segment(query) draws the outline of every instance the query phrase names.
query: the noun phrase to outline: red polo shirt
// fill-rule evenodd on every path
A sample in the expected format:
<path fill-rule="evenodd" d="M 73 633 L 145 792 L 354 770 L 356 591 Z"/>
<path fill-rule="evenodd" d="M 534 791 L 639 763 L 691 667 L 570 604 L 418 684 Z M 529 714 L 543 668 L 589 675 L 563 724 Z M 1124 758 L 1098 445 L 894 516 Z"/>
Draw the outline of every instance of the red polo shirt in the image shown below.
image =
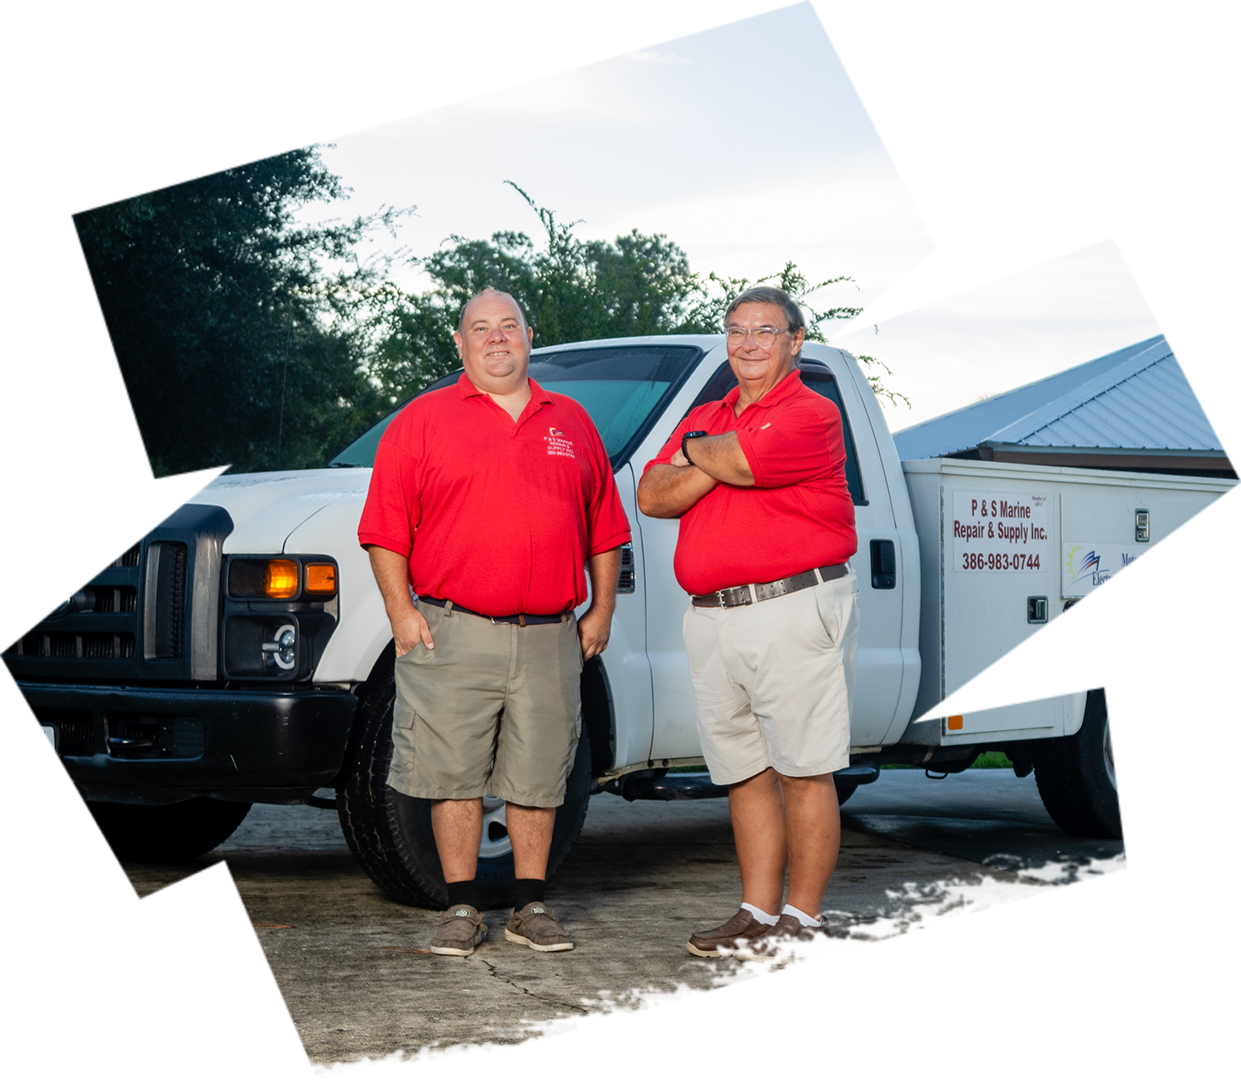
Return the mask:
<path fill-rule="evenodd" d="M 411 585 L 418 594 L 435 596 L 488 615 L 554 614 L 583 603 L 587 597 L 585 559 L 629 541 L 630 533 L 604 446 L 587 412 L 572 398 L 547 391 L 530 379 L 531 398 L 517 421 L 462 375 L 456 385 L 425 394 L 408 403 L 381 437 L 358 534 L 361 545 L 374 544 L 408 556 Z"/>
<path fill-rule="evenodd" d="M 708 403 L 691 411 L 674 432 L 658 456 L 646 465 L 669 464 L 685 432 L 702 429 L 715 436 L 734 430 L 756 481 L 752 488 L 721 483 L 681 516 L 674 565 L 677 581 L 691 594 L 698 595 L 746 584 L 771 581 L 819 566 L 843 563 L 857 551 L 853 503 L 847 487 L 842 421 L 836 405 L 804 385 L 796 370 L 736 417 L 734 410 L 740 395 L 736 387 L 721 401 Z"/>

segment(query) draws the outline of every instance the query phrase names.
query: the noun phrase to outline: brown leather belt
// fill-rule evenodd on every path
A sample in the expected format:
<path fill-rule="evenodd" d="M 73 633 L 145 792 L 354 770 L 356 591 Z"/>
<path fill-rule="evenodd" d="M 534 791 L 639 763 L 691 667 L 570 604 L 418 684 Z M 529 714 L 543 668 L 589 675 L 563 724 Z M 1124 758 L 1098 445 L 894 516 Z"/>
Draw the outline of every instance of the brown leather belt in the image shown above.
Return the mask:
<path fill-rule="evenodd" d="M 813 569 L 768 583 L 741 586 L 699 596 L 691 596 L 691 605 L 698 607 L 727 608 L 746 605 L 792 593 L 824 582 L 845 576 L 848 572 L 848 564 L 836 564 Z"/>
<path fill-rule="evenodd" d="M 490 616 L 463 607 L 447 600 L 428 596 L 418 595 L 418 601 L 440 607 L 445 607 L 451 602 L 451 611 L 460 612 L 489 620 L 497 624 L 512 624 L 520 626 L 553 624 L 562 622 L 570 615 L 569 611 L 554 615 L 515 614 L 497 617 Z"/>

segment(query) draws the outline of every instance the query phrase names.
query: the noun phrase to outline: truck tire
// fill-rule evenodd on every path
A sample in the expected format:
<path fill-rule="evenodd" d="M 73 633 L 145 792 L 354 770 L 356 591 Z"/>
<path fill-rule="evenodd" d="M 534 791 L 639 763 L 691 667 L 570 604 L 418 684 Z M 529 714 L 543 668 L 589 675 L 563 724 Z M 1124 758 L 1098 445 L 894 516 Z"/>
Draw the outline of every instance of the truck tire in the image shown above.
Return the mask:
<path fill-rule="evenodd" d="M 393 749 L 391 734 L 396 688 L 390 666 L 362 696 L 355 719 L 343 784 L 337 790 L 338 813 L 346 840 L 365 873 L 393 900 L 413 906 L 441 909 L 447 906 L 448 898 L 430 821 L 431 801 L 404 796 L 386 784 Z M 590 742 L 583 731 L 568 781 L 564 802 L 556 812 L 546 877 L 552 877 L 581 833 L 586 814 L 590 785 Z M 503 844 L 504 853 L 479 859 L 476 876 L 485 909 L 512 905 L 514 872 L 511 848 Z M 496 850 L 497 845 L 484 836 L 484 849 Z"/>
<path fill-rule="evenodd" d="M 1034 756 L 1035 777 L 1043 804 L 1055 822 L 1066 831 L 1083 837 L 1120 839 L 1122 835 L 1119 804 L 1105 698 L 1103 689 L 1089 691 L 1082 728 L 1076 735 L 1047 741 Z"/>
<path fill-rule="evenodd" d="M 251 803 L 197 798 L 173 804 L 154 806 L 93 802 L 86 803 L 118 861 L 144 863 L 177 862 L 195 859 L 223 843 L 237 828 L 250 810 Z"/>

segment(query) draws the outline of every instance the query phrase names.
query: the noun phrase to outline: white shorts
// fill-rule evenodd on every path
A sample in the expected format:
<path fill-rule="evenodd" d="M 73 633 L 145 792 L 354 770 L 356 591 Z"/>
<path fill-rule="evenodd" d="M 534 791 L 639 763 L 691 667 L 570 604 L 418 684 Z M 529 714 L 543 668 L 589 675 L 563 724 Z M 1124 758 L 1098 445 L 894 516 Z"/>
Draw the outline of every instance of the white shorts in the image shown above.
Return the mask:
<path fill-rule="evenodd" d="M 783 775 L 798 777 L 827 774 L 848 766 L 859 623 L 857 578 L 851 568 L 845 576 L 783 596 L 735 608 L 690 608 L 684 616 L 683 629 L 698 712 L 698 727 L 704 756 L 714 784 L 736 784 L 770 767 Z"/>

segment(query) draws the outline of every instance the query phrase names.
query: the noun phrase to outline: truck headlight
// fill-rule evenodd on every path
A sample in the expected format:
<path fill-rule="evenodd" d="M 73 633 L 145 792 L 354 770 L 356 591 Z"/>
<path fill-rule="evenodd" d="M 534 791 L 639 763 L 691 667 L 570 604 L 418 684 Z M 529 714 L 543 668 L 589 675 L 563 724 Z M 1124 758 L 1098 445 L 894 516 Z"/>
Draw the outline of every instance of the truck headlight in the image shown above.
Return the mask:
<path fill-rule="evenodd" d="M 337 624 L 339 602 L 339 574 L 337 564 L 330 556 L 306 554 L 256 555 L 227 555 L 223 571 L 221 676 L 226 679 L 293 681 L 309 678 Z"/>

